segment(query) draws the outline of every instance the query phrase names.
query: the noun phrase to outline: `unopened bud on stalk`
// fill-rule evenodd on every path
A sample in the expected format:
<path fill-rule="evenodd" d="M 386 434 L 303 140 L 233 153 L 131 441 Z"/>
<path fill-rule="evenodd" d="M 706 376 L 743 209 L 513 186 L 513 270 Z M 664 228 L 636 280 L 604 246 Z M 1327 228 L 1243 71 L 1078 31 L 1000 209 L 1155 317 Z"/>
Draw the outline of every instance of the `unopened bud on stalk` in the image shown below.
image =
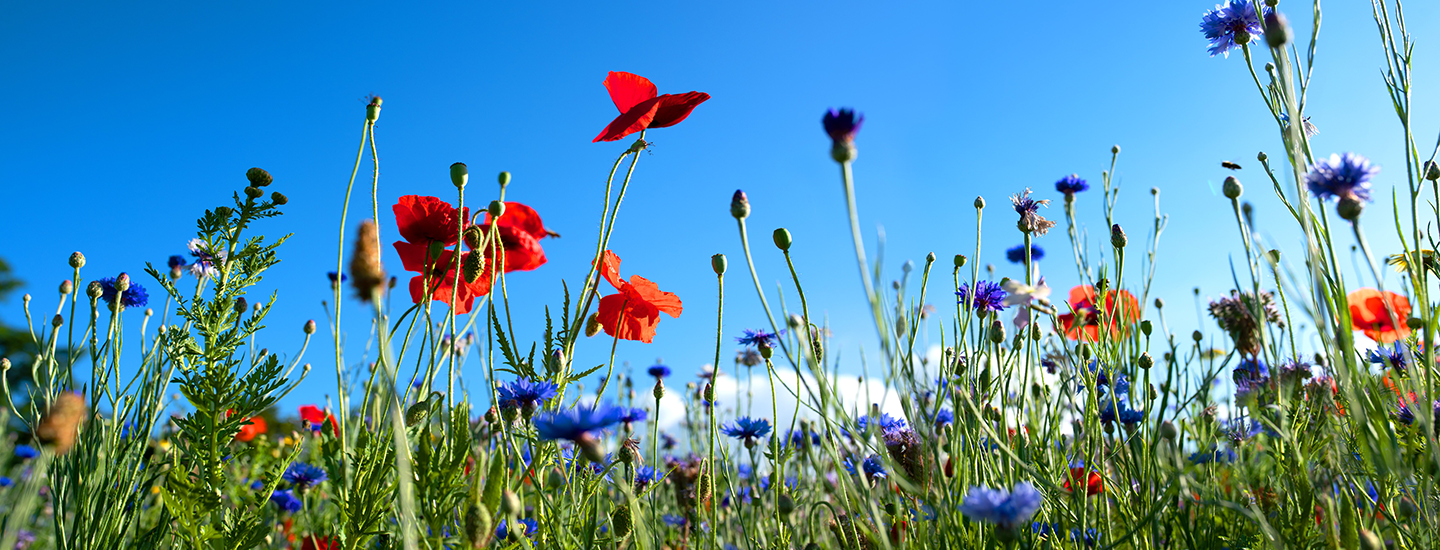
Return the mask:
<path fill-rule="evenodd" d="M 1176 425 L 1172 422 L 1167 420 L 1161 423 L 1160 428 L 1160 435 L 1165 439 L 1173 441 L 1178 435 L 1178 431 Z"/>
<path fill-rule="evenodd" d="M 1148 370 L 1154 366 L 1155 362 L 1153 357 L 1147 352 L 1143 352 L 1138 359 L 1138 366 L 1142 369 Z"/>
<path fill-rule="evenodd" d="M 730 207 L 730 211 L 733 217 L 743 220 L 748 217 L 751 211 L 751 207 L 747 197 L 743 190 L 736 190 L 732 197 L 732 201 Z"/>
<path fill-rule="evenodd" d="M 1280 48 L 1290 41 L 1291 37 L 1291 30 L 1287 20 L 1284 15 L 1277 11 L 1272 11 L 1264 16 L 1264 34 L 1267 44 L 1272 48 Z"/>
<path fill-rule="evenodd" d="M 1116 248 L 1124 248 L 1128 241 L 1125 233 L 1119 224 L 1113 224 L 1111 230 L 1111 239 L 1112 245 Z"/>
<path fill-rule="evenodd" d="M 973 204 L 976 209 L 982 209 L 986 206 L 986 202 L 983 197 L 977 196 Z"/>
<path fill-rule="evenodd" d="M 248 309 L 248 304 L 247 300 L 243 297 L 237 297 L 233 304 L 234 311 L 238 314 L 244 314 Z"/>
<path fill-rule="evenodd" d="M 714 254 L 711 259 L 712 268 L 717 275 L 722 275 L 725 273 L 727 266 L 727 260 L 724 254 Z"/>
<path fill-rule="evenodd" d="M 704 387 L 703 392 L 703 396 L 704 400 L 709 402 L 713 404 L 715 399 L 714 396 L 714 390 L 713 383 L 707 382 Z"/>
<path fill-rule="evenodd" d="M 778 228 L 773 232 L 772 237 L 775 244 L 781 251 L 788 251 L 793 242 L 790 232 L 784 228 Z"/>
<path fill-rule="evenodd" d="M 1440 180 L 1440 165 L 1433 161 L 1427 161 L 1425 164 L 1424 178 L 1433 181 Z"/>
<path fill-rule="evenodd" d="M 497 218 L 504 214 L 506 207 L 504 202 L 497 200 L 493 200 L 488 206 L 488 211 L 493 217 Z"/>
<path fill-rule="evenodd" d="M 1363 211 L 1364 205 L 1357 197 L 1343 197 L 1337 205 L 1337 213 L 1341 218 L 1349 221 L 1353 221 L 1357 219 Z"/>
<path fill-rule="evenodd" d="M 244 188 L 244 192 L 248 198 L 252 199 L 256 199 L 261 197 L 265 193 L 257 187 L 252 186 L 248 186 Z"/>
<path fill-rule="evenodd" d="M 462 274 L 466 282 L 473 283 L 477 281 L 482 274 L 485 260 L 484 254 L 473 252 L 465 254 L 462 269 Z"/>
<path fill-rule="evenodd" d="M 1144 320 L 1140 323 L 1140 327 L 1143 334 L 1148 337 L 1151 335 L 1153 328 L 1153 323 L 1149 320 Z"/>
<path fill-rule="evenodd" d="M 302 329 L 305 334 L 314 334 L 317 328 L 316 322 L 312 319 L 313 320 L 307 320 Z"/>
<path fill-rule="evenodd" d="M 498 174 L 497 179 L 499 185 L 503 190 L 510 183 L 511 179 L 511 174 L 507 171 L 503 171 Z"/>
<path fill-rule="evenodd" d="M 86 262 L 85 256 L 80 252 L 77 251 L 72 253 L 69 258 L 69 265 L 73 268 L 78 269 L 84 266 Z"/>
<path fill-rule="evenodd" d="M 763 340 L 756 346 L 763 359 L 771 359 L 773 355 L 773 347 L 768 340 Z"/>
<path fill-rule="evenodd" d="M 273 204 L 277 206 L 282 206 L 288 203 L 288 198 L 284 195 L 278 192 L 272 192 L 270 197 Z"/>
<path fill-rule="evenodd" d="M 63 325 L 64 320 L 63 315 L 57 314 L 53 316 L 51 324 L 53 328 L 58 328 Z M 150 312 L 148 308 L 146 312 Z M 149 313 L 147 313 L 148 317 Z"/>
<path fill-rule="evenodd" d="M 64 280 L 59 286 L 59 291 L 61 295 L 70 295 L 73 291 L 73 285 L 72 281 L 68 280 Z"/>
<path fill-rule="evenodd" d="M 1240 197 L 1243 193 L 1243 185 L 1233 176 L 1227 176 L 1222 185 L 1222 192 L 1225 197 L 1232 200 Z"/>
<path fill-rule="evenodd" d="M 1200 330 L 1196 330 L 1192 332 L 1192 338 L 1195 342 L 1199 342 L 1203 340 L 1203 334 Z"/>
<path fill-rule="evenodd" d="M 366 120 L 371 123 L 377 121 L 380 114 L 381 108 L 383 101 L 380 96 L 372 96 L 367 106 L 366 115 Z"/>
<path fill-rule="evenodd" d="M 93 299 L 91 300 L 100 298 L 103 294 L 104 290 L 102 285 L 97 281 L 92 281 L 87 287 L 87 296 Z"/>
<path fill-rule="evenodd" d="M 9 370 L 12 366 L 10 360 L 7 358 L 0 357 L 0 372 L 5 372 Z"/>
<path fill-rule="evenodd" d="M 1006 338 L 1005 327 L 1002 321 L 997 320 L 992 323 L 990 331 L 990 338 L 992 342 L 998 344 L 1004 342 Z"/>
<path fill-rule="evenodd" d="M 121 272 L 114 280 L 113 284 L 116 291 L 120 292 L 124 292 L 128 290 L 130 286 L 130 278 L 127 273 Z M 25 298 L 28 300 L 28 293 Z"/>
<path fill-rule="evenodd" d="M 953 259 L 954 267 L 957 269 L 964 267 L 967 262 L 967 257 L 961 254 L 956 254 Z"/>
<path fill-rule="evenodd" d="M 1157 309 L 1163 309 L 1164 305 L 1164 301 L 1160 298 L 1156 298 L 1154 304 Z"/>
<path fill-rule="evenodd" d="M 656 383 L 652 391 L 652 395 L 657 401 L 663 398 L 665 394 L 665 387 L 662 379 L 657 378 Z"/>
<path fill-rule="evenodd" d="M 505 490 L 501 500 L 501 511 L 508 516 L 513 517 L 522 511 L 522 505 L 518 495 L 511 491 Z"/>
<path fill-rule="evenodd" d="M 585 330 L 585 335 L 588 337 L 592 337 L 598 334 L 601 330 L 602 326 L 599 320 L 598 313 L 592 313 L 587 319 Z"/>
<path fill-rule="evenodd" d="M 1117 144 L 1112 146 L 1111 151 L 1112 155 L 1118 155 L 1121 151 L 1121 147 Z"/>
<path fill-rule="evenodd" d="M 463 163 L 457 162 L 450 165 L 450 176 L 453 185 L 462 190 L 468 183 L 468 167 Z"/>
<path fill-rule="evenodd" d="M 595 464 L 605 464 L 605 454 L 599 440 L 587 432 L 576 442 L 582 452 L 583 456 Z"/>
<path fill-rule="evenodd" d="M 252 167 L 246 171 L 246 176 L 251 186 L 256 187 L 264 187 L 269 185 L 273 182 L 273 178 L 269 172 L 259 167 Z"/>
<path fill-rule="evenodd" d="M 412 405 L 406 410 L 405 417 L 405 423 L 407 427 L 414 427 L 427 418 L 428 418 L 431 406 L 430 402 L 427 398 Z"/>
<path fill-rule="evenodd" d="M 796 313 L 791 313 L 787 318 L 787 324 L 789 328 L 794 329 L 798 328 L 804 324 L 804 319 L 801 315 Z"/>

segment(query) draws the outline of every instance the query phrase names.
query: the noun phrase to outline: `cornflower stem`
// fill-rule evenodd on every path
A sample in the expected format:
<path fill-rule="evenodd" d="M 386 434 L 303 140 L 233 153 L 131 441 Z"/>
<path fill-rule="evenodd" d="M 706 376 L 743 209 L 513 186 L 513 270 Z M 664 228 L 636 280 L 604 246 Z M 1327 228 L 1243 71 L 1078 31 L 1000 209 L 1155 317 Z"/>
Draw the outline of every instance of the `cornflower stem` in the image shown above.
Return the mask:
<path fill-rule="evenodd" d="M 879 302 L 869 271 L 864 247 L 863 238 L 859 227 L 858 212 L 855 197 L 851 161 L 840 162 L 843 190 L 845 197 L 851 234 L 856 253 L 856 259 L 867 301 L 870 308 L 877 332 L 884 348 L 888 351 L 888 347 L 883 345 L 886 338 Z"/>
<path fill-rule="evenodd" d="M 758 274 L 753 261 L 748 239 L 747 227 L 745 218 L 736 218 L 741 242 L 746 262 L 762 306 L 773 331 L 778 335 L 780 331 L 771 310 L 763 288 L 758 278 Z M 796 362 L 783 338 L 776 338 L 782 351 L 792 363 Z"/>

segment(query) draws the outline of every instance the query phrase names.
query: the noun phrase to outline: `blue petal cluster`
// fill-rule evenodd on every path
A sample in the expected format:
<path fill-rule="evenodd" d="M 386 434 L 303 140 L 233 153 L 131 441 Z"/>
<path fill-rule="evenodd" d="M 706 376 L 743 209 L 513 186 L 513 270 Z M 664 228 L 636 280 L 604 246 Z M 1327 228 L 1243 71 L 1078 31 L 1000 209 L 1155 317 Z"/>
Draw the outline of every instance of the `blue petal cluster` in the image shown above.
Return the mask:
<path fill-rule="evenodd" d="M 121 300 L 123 307 L 145 307 L 148 303 L 148 293 L 142 285 L 132 279 Z M 118 292 L 115 285 L 116 278 L 112 277 L 98 279 L 102 289 L 102 299 L 108 304 L 114 307 L 116 297 Z"/>
<path fill-rule="evenodd" d="M 536 520 L 529 518 L 522 518 L 517 520 L 523 525 L 526 537 L 532 537 L 538 530 L 538 524 Z M 507 527 L 507 520 L 502 520 L 498 523 L 495 534 L 496 539 L 501 541 L 506 540 L 509 535 L 509 530 Z"/>
<path fill-rule="evenodd" d="M 1210 44 L 1208 51 L 1211 56 L 1222 55 L 1227 57 L 1230 51 L 1260 37 L 1263 33 L 1261 19 L 1250 0 L 1230 0 L 1225 4 L 1218 5 L 1203 16 L 1200 26 L 1203 34 Z"/>
<path fill-rule="evenodd" d="M 325 471 L 319 467 L 308 464 L 296 462 L 290 465 L 283 475 L 283 479 L 289 482 L 296 488 L 308 488 L 326 480 L 328 477 Z"/>
<path fill-rule="evenodd" d="M 1350 197 L 1367 202 L 1371 201 L 1371 180 L 1380 170 L 1378 166 L 1374 166 L 1368 159 L 1360 155 L 1348 152 L 1343 154 L 1333 154 L 1328 158 L 1318 160 L 1306 175 L 1306 182 L 1311 192 L 1321 199 L 1335 198 L 1340 199 Z"/>
<path fill-rule="evenodd" d="M 735 439 L 750 440 L 761 437 L 771 432 L 771 426 L 768 420 L 764 419 L 753 419 L 749 417 L 741 417 L 732 422 L 725 424 L 720 430 L 727 435 Z"/>
<path fill-rule="evenodd" d="M 647 372 L 648 375 L 658 379 L 662 379 L 671 375 L 672 371 L 668 366 L 656 363 L 658 364 L 648 367 Z"/>
<path fill-rule="evenodd" d="M 864 117 L 851 109 L 841 108 L 828 110 L 822 119 L 822 124 L 826 133 L 836 142 L 851 142 L 863 123 Z"/>
<path fill-rule="evenodd" d="M 1075 174 L 1071 174 L 1059 180 L 1054 184 L 1057 191 L 1068 196 L 1076 193 L 1085 191 L 1089 189 L 1089 185 L 1086 181 Z"/>
<path fill-rule="evenodd" d="M 551 411 L 540 414 L 533 421 L 540 439 L 549 440 L 565 439 L 575 441 L 593 432 L 597 432 L 619 423 L 624 411 L 608 404 L 598 403 L 590 405 L 578 405 L 565 411 Z"/>
<path fill-rule="evenodd" d="M 759 346 L 762 344 L 773 347 L 774 341 L 776 334 L 765 331 L 762 329 L 744 329 L 744 336 L 738 337 L 737 342 L 742 345 Z"/>
<path fill-rule="evenodd" d="M 523 407 L 537 406 L 554 397 L 558 394 L 558 387 L 555 383 L 548 381 L 532 381 L 524 378 L 520 378 L 502 385 L 498 389 L 499 397 L 502 404 L 525 408 Z"/>
<path fill-rule="evenodd" d="M 273 492 L 269 500 L 283 510 L 292 513 L 299 512 L 303 507 L 302 501 L 294 495 L 293 490 L 277 490 Z"/>
<path fill-rule="evenodd" d="M 1043 497 L 1037 489 L 1028 482 L 1020 482 L 1009 491 L 984 487 L 972 487 L 959 508 L 963 515 L 973 520 L 991 523 L 1007 528 L 1014 528 L 1028 521 L 1041 508 Z"/>
<path fill-rule="evenodd" d="M 1001 311 L 1005 309 L 1003 301 L 1007 294 L 999 284 L 983 280 L 976 283 L 973 293 L 973 309 L 978 314 Z M 957 292 L 958 300 L 961 305 L 970 303 L 972 299 L 972 292 L 969 283 L 962 282 Z"/>
<path fill-rule="evenodd" d="M 1022 244 L 1007 249 L 1006 254 L 1007 260 L 1013 263 L 1022 264 L 1026 261 L 1025 246 Z M 1037 245 L 1031 245 L 1030 249 L 1031 259 L 1032 262 L 1042 260 L 1045 254 L 1043 249 Z"/>

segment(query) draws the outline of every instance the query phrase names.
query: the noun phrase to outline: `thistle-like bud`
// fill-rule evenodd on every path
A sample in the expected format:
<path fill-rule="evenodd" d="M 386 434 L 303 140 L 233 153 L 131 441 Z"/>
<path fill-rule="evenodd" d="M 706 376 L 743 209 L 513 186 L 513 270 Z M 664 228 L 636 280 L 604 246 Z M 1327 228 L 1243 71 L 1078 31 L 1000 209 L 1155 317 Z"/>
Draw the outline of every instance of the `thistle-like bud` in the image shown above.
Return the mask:
<path fill-rule="evenodd" d="M 788 251 L 793 242 L 790 232 L 784 228 L 777 228 L 772 235 L 776 247 L 783 251 Z"/>
<path fill-rule="evenodd" d="M 1358 198 L 1352 196 L 1341 198 L 1337 206 L 1337 213 L 1341 218 L 1350 221 L 1357 220 L 1363 211 L 1364 205 Z"/>
<path fill-rule="evenodd" d="M 998 344 L 1004 342 L 1006 338 L 1006 334 L 1005 327 L 1002 321 L 997 320 L 992 322 L 989 334 L 991 342 Z"/>
<path fill-rule="evenodd" d="M 1155 362 L 1154 358 L 1147 352 L 1142 352 L 1137 361 L 1139 367 L 1142 369 L 1148 370 L 1154 366 Z"/>
<path fill-rule="evenodd" d="M 380 96 L 372 96 L 367 106 L 366 117 L 367 122 L 372 123 L 376 122 L 380 113 L 383 101 Z"/>
<path fill-rule="evenodd" d="M 273 181 L 273 177 L 265 170 L 258 167 L 253 167 L 246 171 L 246 176 L 252 187 L 264 187 L 270 185 Z"/>
<path fill-rule="evenodd" d="M 450 165 L 450 177 L 454 185 L 459 189 L 463 189 L 468 182 L 468 167 L 463 163 L 457 162 Z"/>
<path fill-rule="evenodd" d="M 633 464 L 638 461 L 643 462 L 639 453 L 639 440 L 634 438 L 628 438 L 622 442 L 618 455 L 619 460 L 626 465 Z"/>
<path fill-rule="evenodd" d="M 751 207 L 747 197 L 743 190 L 736 190 L 732 197 L 732 201 L 730 207 L 730 211 L 733 217 L 743 220 L 748 217 L 751 211 Z"/>
<path fill-rule="evenodd" d="M 63 280 L 59 287 L 59 292 L 62 296 L 71 294 L 74 290 L 72 281 L 68 280 Z"/>
<path fill-rule="evenodd" d="M 221 206 L 215 208 L 214 211 L 215 216 L 222 218 L 229 218 L 233 211 L 230 207 Z"/>
<path fill-rule="evenodd" d="M 93 299 L 91 300 L 100 298 L 103 294 L 104 290 L 102 285 L 97 281 L 91 281 L 87 287 L 87 296 Z"/>
<path fill-rule="evenodd" d="M 973 203 L 976 209 L 983 209 L 987 203 L 983 197 L 977 196 Z"/>
<path fill-rule="evenodd" d="M 1440 165 L 1433 161 L 1427 161 L 1425 164 L 1424 177 L 1429 180 L 1434 181 L 1440 180 Z"/>
<path fill-rule="evenodd" d="M 271 202 L 276 206 L 282 206 L 288 203 L 288 199 L 285 195 L 278 192 L 272 192 L 270 196 Z"/>
<path fill-rule="evenodd" d="M 386 277 L 380 258 L 380 252 L 378 240 L 378 231 L 373 220 L 364 220 L 358 230 L 350 267 L 352 284 L 362 301 L 368 302 L 379 298 L 382 292 Z"/>
<path fill-rule="evenodd" d="M 503 190 L 510 183 L 511 179 L 511 174 L 507 171 L 503 171 L 498 174 L 497 179 L 498 184 Z"/>
<path fill-rule="evenodd" d="M 601 331 L 602 327 L 597 313 L 592 313 L 587 319 L 585 330 L 585 335 L 588 337 L 592 337 L 596 335 Z"/>
<path fill-rule="evenodd" d="M 62 326 L 64 322 L 63 315 L 57 314 L 53 316 L 51 323 L 53 328 L 58 328 Z M 152 310 L 147 309 L 147 312 L 150 312 Z M 147 313 L 148 317 L 149 313 Z"/>
<path fill-rule="evenodd" d="M 314 334 L 317 329 L 317 325 L 315 321 L 313 320 L 307 320 L 303 326 L 303 332 L 308 335 Z"/>
<path fill-rule="evenodd" d="M 727 260 L 724 254 L 714 254 L 711 259 L 712 268 L 717 275 L 722 275 L 725 273 L 727 266 Z"/>
<path fill-rule="evenodd" d="M 59 395 L 42 417 L 34 432 L 37 439 L 42 443 L 51 447 L 57 455 L 65 455 L 74 445 L 78 429 L 85 420 L 87 406 L 84 399 L 77 394 L 66 392 Z"/>
<path fill-rule="evenodd" d="M 1116 248 L 1124 248 L 1128 241 L 1127 236 L 1119 224 L 1113 224 L 1111 230 L 1111 239 L 1112 245 Z"/>
<path fill-rule="evenodd" d="M 658 401 L 664 397 L 665 393 L 665 387 L 662 379 L 657 378 L 656 383 L 652 391 L 653 397 Z"/>
<path fill-rule="evenodd" d="M 83 267 L 86 262 L 85 256 L 80 252 L 76 251 L 71 254 L 69 258 L 69 265 L 73 268 L 78 269 Z"/>
<path fill-rule="evenodd" d="M 115 290 L 122 293 L 128 290 L 130 286 L 130 278 L 127 273 L 121 272 L 114 280 L 114 286 Z"/>
<path fill-rule="evenodd" d="M 1267 44 L 1272 48 L 1280 48 L 1290 41 L 1291 37 L 1291 29 L 1285 16 L 1278 11 L 1271 11 L 1264 16 L 1264 34 Z"/>
<path fill-rule="evenodd" d="M 236 314 L 243 314 L 247 311 L 249 306 L 247 300 L 243 297 L 237 297 L 233 304 L 233 308 Z"/>
<path fill-rule="evenodd" d="M 261 197 L 265 193 L 257 187 L 252 186 L 248 186 L 244 188 L 244 192 L 247 197 L 251 199 L 256 199 Z"/>
<path fill-rule="evenodd" d="M 1222 192 L 1225 197 L 1232 200 L 1240 197 L 1243 193 L 1243 185 L 1233 176 L 1227 176 L 1222 185 Z"/>
<path fill-rule="evenodd" d="M 623 539 L 632 531 L 634 520 L 631 508 L 626 504 L 620 504 L 611 512 L 611 523 L 614 528 L 614 532 L 615 536 Z"/>

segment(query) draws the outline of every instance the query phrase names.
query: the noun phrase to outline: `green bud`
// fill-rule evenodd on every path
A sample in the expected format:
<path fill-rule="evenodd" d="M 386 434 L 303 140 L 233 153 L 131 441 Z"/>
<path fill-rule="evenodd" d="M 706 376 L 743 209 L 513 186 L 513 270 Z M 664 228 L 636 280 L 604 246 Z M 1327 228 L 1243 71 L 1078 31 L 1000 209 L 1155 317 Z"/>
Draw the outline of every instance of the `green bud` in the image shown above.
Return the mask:
<path fill-rule="evenodd" d="M 1263 163 L 1267 161 L 1268 159 L 1268 155 L 1262 151 L 1257 154 L 1257 160 Z"/>
<path fill-rule="evenodd" d="M 778 228 L 773 233 L 773 239 L 776 246 L 783 251 L 788 251 L 793 242 L 790 232 L 784 228 Z"/>
<path fill-rule="evenodd" d="M 252 187 L 264 187 L 270 185 L 273 181 L 273 177 L 265 170 L 257 167 L 253 167 L 246 171 L 246 176 Z"/>
<path fill-rule="evenodd" d="M 1161 423 L 1160 428 L 1160 435 L 1165 439 L 1173 441 L 1178 437 L 1178 430 L 1176 426 L 1173 422 L 1167 420 Z"/>
<path fill-rule="evenodd" d="M 1118 155 L 1121 151 L 1121 147 L 1117 144 L 1112 146 L 1111 151 L 1112 155 Z"/>
<path fill-rule="evenodd" d="M 998 344 L 1004 342 L 1006 338 L 1004 322 L 997 320 L 992 322 L 990 329 L 990 340 L 994 343 Z"/>
<path fill-rule="evenodd" d="M 69 265 L 73 268 L 78 269 L 84 266 L 86 262 L 84 255 L 80 252 L 77 251 L 72 253 L 69 258 Z"/>
<path fill-rule="evenodd" d="M 1153 323 L 1149 320 L 1143 320 L 1140 324 L 1141 331 L 1147 337 L 1151 335 L 1153 328 Z"/>
<path fill-rule="evenodd" d="M 1428 161 L 1425 163 L 1424 178 L 1433 181 L 1440 180 L 1440 165 L 1438 165 L 1433 161 Z"/>
<path fill-rule="evenodd" d="M 316 333 L 317 326 L 316 322 L 312 319 L 313 320 L 307 320 L 303 327 L 303 332 L 308 335 Z"/>
<path fill-rule="evenodd" d="M 511 174 L 507 171 L 503 171 L 498 174 L 497 180 L 499 185 L 502 189 L 506 187 L 510 183 L 511 179 Z"/>
<path fill-rule="evenodd" d="M 262 190 L 257 187 L 252 186 L 248 186 L 244 188 L 244 192 L 248 198 L 252 199 L 256 199 L 260 198 L 264 194 Z"/>
<path fill-rule="evenodd" d="M 450 176 L 453 185 L 462 190 L 468 182 L 468 167 L 463 163 L 457 162 L 450 165 Z"/>
<path fill-rule="evenodd" d="M 751 211 L 751 207 L 747 197 L 743 190 L 736 190 L 732 198 L 732 202 L 730 206 L 730 210 L 733 217 L 737 219 L 744 219 L 748 217 Z"/>
<path fill-rule="evenodd" d="M 1197 343 L 1203 340 L 1203 334 L 1200 330 L 1195 330 L 1192 334 L 1192 339 Z"/>
<path fill-rule="evenodd" d="M 1225 197 L 1229 199 L 1238 199 L 1243 193 L 1243 185 L 1233 176 L 1227 176 L 1222 185 L 1222 192 Z"/>
<path fill-rule="evenodd" d="M 726 272 L 727 264 L 727 260 L 725 254 L 714 254 L 711 259 L 712 268 L 717 275 L 722 275 Z"/>
<path fill-rule="evenodd" d="M 967 262 L 967 257 L 961 254 L 956 254 L 954 257 L 954 267 L 957 269 L 962 268 Z"/>
<path fill-rule="evenodd" d="M 490 215 L 496 218 L 500 217 L 505 212 L 506 206 L 504 202 L 497 200 L 492 200 L 488 207 L 488 211 Z"/>
<path fill-rule="evenodd" d="M 1147 352 L 1143 352 L 1139 357 L 1137 362 L 1139 367 L 1142 369 L 1148 370 L 1154 366 L 1155 362 L 1153 357 Z"/>
<path fill-rule="evenodd" d="M 986 202 L 983 197 L 977 196 L 973 204 L 976 209 L 982 209 L 986 206 Z"/>
<path fill-rule="evenodd" d="M 285 195 L 278 192 L 272 192 L 270 197 L 273 204 L 277 206 L 282 206 L 288 203 L 288 199 Z"/>
<path fill-rule="evenodd" d="M 1363 211 L 1364 207 L 1363 203 L 1357 197 L 1346 197 L 1341 199 L 1337 205 L 1337 213 L 1341 218 L 1350 221 L 1357 220 Z"/>
<path fill-rule="evenodd" d="M 1111 239 L 1112 245 L 1116 248 L 1124 248 L 1128 241 L 1125 233 L 1119 224 L 1113 224 L 1111 230 Z"/>
<path fill-rule="evenodd" d="M 380 96 L 372 96 L 371 100 L 367 106 L 366 117 L 367 122 L 372 123 L 378 120 L 378 119 L 383 101 Z"/>

